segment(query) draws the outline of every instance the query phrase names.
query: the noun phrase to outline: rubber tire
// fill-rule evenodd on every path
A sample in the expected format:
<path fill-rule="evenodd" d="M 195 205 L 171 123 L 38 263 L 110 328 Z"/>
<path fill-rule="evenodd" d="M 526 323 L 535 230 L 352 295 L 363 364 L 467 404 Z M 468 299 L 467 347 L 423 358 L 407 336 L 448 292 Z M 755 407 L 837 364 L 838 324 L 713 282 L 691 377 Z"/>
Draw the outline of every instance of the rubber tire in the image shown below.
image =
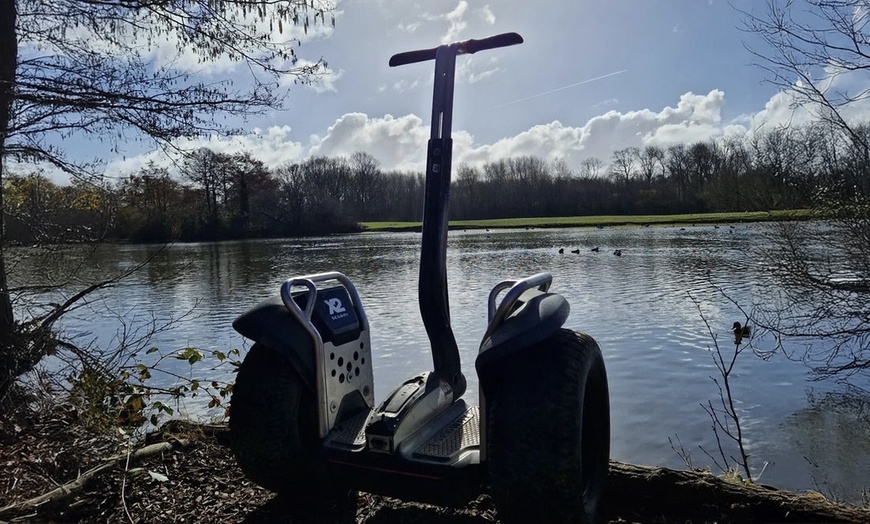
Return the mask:
<path fill-rule="evenodd" d="M 345 510 L 350 504 L 355 512 L 356 493 L 327 477 L 324 465 L 320 462 L 315 397 L 305 386 L 293 367 L 272 349 L 256 343 L 250 350 L 239 368 L 231 399 L 229 423 L 230 443 L 238 464 L 246 477 L 257 485 L 281 495 L 287 507 L 295 507 L 300 511 L 326 513 Z"/>
<path fill-rule="evenodd" d="M 537 522 L 557 524 L 595 524 L 603 520 L 602 497 L 609 465 L 610 431 L 609 397 L 605 367 L 598 344 L 588 335 L 562 329 L 547 340 L 496 365 L 487 379 L 491 386 L 486 398 L 487 453 L 490 487 L 500 521 L 506 524 Z"/>

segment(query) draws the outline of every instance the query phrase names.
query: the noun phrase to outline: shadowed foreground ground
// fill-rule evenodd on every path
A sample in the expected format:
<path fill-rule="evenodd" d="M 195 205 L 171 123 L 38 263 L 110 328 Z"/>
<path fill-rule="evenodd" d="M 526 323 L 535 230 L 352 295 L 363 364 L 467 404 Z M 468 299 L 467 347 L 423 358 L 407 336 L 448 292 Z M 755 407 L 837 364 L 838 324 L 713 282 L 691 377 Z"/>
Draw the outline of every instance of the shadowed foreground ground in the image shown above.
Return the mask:
<path fill-rule="evenodd" d="M 347 507 L 311 509 L 305 515 L 292 511 L 284 500 L 244 480 L 226 444 L 227 432 L 224 426 L 197 426 L 177 422 L 168 424 L 161 433 L 151 435 L 145 444 L 132 451 L 112 437 L 96 436 L 83 430 L 72 412 L 57 412 L 31 420 L 0 420 L 0 522 L 221 523 L 260 523 L 473 524 L 498 523 L 498 516 L 490 498 L 484 495 L 461 508 L 451 509 L 404 502 L 363 493 Z M 608 494 L 610 522 L 678 523 L 709 522 L 870 522 L 870 510 L 830 502 L 816 494 L 797 494 L 764 487 L 730 483 L 705 472 L 690 472 L 613 463 Z"/>

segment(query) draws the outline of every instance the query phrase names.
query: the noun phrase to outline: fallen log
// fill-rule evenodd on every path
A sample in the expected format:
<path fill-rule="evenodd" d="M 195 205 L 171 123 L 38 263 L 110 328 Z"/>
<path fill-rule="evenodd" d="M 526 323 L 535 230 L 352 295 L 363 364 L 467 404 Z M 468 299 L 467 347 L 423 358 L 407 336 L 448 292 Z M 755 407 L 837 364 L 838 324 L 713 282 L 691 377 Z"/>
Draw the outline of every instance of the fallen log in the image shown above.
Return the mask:
<path fill-rule="evenodd" d="M 781 490 L 769 486 L 728 480 L 705 471 L 682 471 L 612 462 L 605 505 L 612 517 L 644 522 L 652 521 L 673 522 L 730 522 L 751 523 L 870 522 L 870 509 L 830 501 L 816 493 L 799 493 Z"/>
<path fill-rule="evenodd" d="M 152 444 L 133 451 L 128 454 L 119 454 L 106 459 L 98 465 L 84 472 L 75 479 L 39 496 L 0 508 L 0 519 L 12 518 L 31 513 L 35 513 L 50 508 L 55 508 L 67 502 L 70 498 L 83 490 L 89 482 L 102 473 L 124 464 L 132 464 L 150 457 L 184 446 L 185 442 L 177 440 Z"/>

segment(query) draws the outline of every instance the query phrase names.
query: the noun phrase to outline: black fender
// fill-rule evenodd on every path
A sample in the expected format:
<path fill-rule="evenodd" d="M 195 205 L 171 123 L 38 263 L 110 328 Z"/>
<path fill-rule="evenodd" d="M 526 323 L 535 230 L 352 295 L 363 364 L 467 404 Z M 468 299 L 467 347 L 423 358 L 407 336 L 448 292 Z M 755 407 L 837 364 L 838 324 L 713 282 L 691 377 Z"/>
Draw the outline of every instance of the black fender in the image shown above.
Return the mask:
<path fill-rule="evenodd" d="M 485 394 L 487 389 L 488 374 L 499 363 L 517 353 L 532 347 L 553 335 L 563 326 L 570 312 L 570 305 L 564 297 L 555 293 L 544 293 L 534 297 L 507 318 L 488 336 L 481 343 L 475 366 Z"/>
<path fill-rule="evenodd" d="M 259 303 L 240 316 L 233 322 L 232 327 L 243 336 L 275 352 L 286 360 L 297 372 L 305 385 L 316 395 L 316 368 L 314 343 L 309 333 L 287 309 L 280 297 L 273 297 Z"/>

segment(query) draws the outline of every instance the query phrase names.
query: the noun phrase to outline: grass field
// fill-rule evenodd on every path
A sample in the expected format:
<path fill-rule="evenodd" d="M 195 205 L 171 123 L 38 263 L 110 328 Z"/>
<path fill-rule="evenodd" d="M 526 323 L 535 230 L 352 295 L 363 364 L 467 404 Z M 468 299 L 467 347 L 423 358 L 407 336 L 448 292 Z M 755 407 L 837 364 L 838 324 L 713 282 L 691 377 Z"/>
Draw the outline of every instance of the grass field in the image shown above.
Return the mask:
<path fill-rule="evenodd" d="M 532 228 L 622 226 L 666 225 L 681 224 L 708 224 L 789 220 L 803 220 L 813 218 L 812 212 L 808 210 L 790 210 L 786 211 L 713 213 L 666 215 L 619 215 L 597 216 L 513 218 L 503 219 L 450 221 L 448 226 L 452 229 L 515 228 Z M 364 222 L 360 225 L 367 231 L 411 231 L 420 229 L 421 222 Z"/>

